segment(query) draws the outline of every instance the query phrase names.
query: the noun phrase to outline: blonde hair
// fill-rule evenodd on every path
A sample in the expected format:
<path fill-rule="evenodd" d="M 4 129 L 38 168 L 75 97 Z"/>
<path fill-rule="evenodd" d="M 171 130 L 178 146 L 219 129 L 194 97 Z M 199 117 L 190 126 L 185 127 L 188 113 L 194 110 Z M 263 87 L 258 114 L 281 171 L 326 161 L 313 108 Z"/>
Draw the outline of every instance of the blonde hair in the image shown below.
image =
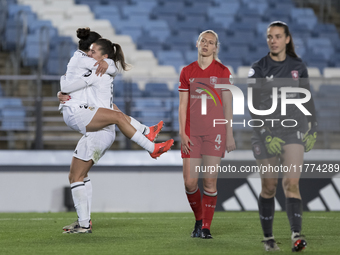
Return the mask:
<path fill-rule="evenodd" d="M 213 34 L 215 36 L 216 40 L 215 47 L 216 45 L 216 52 L 213 53 L 213 57 L 216 61 L 220 62 L 222 61 L 218 58 L 219 48 L 220 50 L 220 45 L 218 37 L 218 34 L 212 30 L 206 30 L 202 32 L 199 35 L 198 40 L 197 38 L 197 42 L 198 44 L 200 40 L 203 35 L 207 33 Z"/>

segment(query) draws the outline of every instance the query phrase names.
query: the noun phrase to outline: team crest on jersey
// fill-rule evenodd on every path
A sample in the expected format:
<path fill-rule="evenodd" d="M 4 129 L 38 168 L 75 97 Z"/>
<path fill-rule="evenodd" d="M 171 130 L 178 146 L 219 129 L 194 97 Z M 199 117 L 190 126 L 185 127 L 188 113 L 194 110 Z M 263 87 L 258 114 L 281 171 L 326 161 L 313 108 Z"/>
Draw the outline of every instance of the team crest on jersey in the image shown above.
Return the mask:
<path fill-rule="evenodd" d="M 298 80 L 299 78 L 299 76 L 298 71 L 294 70 L 292 71 L 291 72 L 293 80 Z"/>
<path fill-rule="evenodd" d="M 189 81 L 192 82 L 194 81 L 194 78 L 189 78 Z"/>
<path fill-rule="evenodd" d="M 259 145 L 255 144 L 253 148 L 254 148 L 254 151 L 256 155 L 260 155 L 261 154 L 261 150 Z"/>
<path fill-rule="evenodd" d="M 217 82 L 217 77 L 213 76 L 211 76 L 210 79 L 210 84 L 215 85 Z"/>

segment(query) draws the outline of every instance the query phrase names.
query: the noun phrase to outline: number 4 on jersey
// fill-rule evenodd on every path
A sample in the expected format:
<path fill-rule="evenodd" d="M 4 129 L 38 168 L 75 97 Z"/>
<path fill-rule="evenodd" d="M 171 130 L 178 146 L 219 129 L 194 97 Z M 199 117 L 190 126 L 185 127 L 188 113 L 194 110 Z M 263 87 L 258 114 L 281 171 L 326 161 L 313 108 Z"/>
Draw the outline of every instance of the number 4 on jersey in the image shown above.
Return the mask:
<path fill-rule="evenodd" d="M 219 144 L 222 142 L 221 137 L 221 135 L 219 134 L 217 134 L 215 141 L 216 142 Z"/>

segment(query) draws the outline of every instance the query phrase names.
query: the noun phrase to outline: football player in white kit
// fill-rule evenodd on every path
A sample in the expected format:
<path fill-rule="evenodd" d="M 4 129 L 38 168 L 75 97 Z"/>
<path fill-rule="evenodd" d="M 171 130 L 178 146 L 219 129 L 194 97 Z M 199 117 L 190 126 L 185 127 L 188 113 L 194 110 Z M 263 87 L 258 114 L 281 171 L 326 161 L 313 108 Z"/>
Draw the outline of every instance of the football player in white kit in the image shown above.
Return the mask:
<path fill-rule="evenodd" d="M 124 70 L 126 67 L 123 54 L 119 45 L 114 45 L 109 41 L 101 38 L 102 45 L 93 45 L 90 54 L 94 59 L 88 58 L 84 52 L 78 50 L 70 61 L 68 68 L 72 70 L 70 77 L 67 71 L 67 75 L 62 77 L 61 82 L 62 91 L 71 92 L 72 99 L 61 105 L 65 121 L 71 128 L 75 129 L 84 134 L 78 143 L 74 153 L 70 169 L 69 179 L 71 186 L 72 194 L 78 216 L 78 220 L 70 225 L 64 227 L 65 233 L 91 233 L 90 220 L 90 214 L 92 195 L 92 186 L 87 174 L 91 167 L 103 156 L 105 152 L 112 144 L 115 138 L 115 125 L 105 126 L 97 132 L 86 132 L 86 126 L 82 124 L 91 121 L 98 108 L 103 109 L 113 109 L 112 98 L 112 85 L 113 77 L 108 75 L 98 76 L 91 70 L 87 70 L 83 77 L 87 81 L 79 80 L 80 75 L 76 74 L 74 70 L 80 71 L 78 66 L 72 66 L 72 64 L 78 64 L 76 60 L 83 65 L 82 73 L 84 73 L 84 67 L 91 68 L 95 63 L 108 57 L 116 60 L 110 66 L 109 70 L 114 76 L 117 72 L 116 63 L 118 61 Z M 159 128 L 158 132 L 150 132 L 148 138 L 141 136 L 154 146 L 152 142 L 162 127 L 162 122 L 153 127 Z M 135 126 L 143 128 L 145 127 L 131 117 L 131 123 L 135 122 Z M 79 33 L 91 34 L 89 30 L 81 29 L 77 31 L 79 38 Z M 165 145 L 170 148 L 173 142 L 169 140 Z M 90 59 L 92 64 L 83 64 L 89 62 Z M 101 54 L 106 51 L 110 54 Z M 123 115 L 125 122 L 127 122 L 126 117 Z M 81 81 L 79 83 L 71 81 Z M 169 149 L 163 147 L 165 151 Z M 79 45 L 81 46 L 81 39 Z"/>

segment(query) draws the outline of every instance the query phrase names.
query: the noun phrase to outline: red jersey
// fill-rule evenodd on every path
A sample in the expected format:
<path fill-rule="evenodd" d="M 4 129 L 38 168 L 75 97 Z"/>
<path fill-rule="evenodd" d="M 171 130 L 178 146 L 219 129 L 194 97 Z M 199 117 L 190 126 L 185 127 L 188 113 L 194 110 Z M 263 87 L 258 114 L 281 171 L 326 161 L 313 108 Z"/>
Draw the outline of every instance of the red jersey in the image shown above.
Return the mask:
<path fill-rule="evenodd" d="M 185 132 L 188 136 L 193 135 L 225 134 L 226 134 L 226 125 L 219 125 L 213 126 L 213 119 L 225 119 L 222 101 L 222 89 L 218 88 L 215 88 L 215 84 L 232 84 L 232 77 L 228 68 L 222 64 L 215 60 L 214 60 L 206 69 L 202 70 L 199 66 L 197 61 L 194 62 L 183 68 L 180 77 L 180 82 L 178 90 L 181 92 L 188 92 L 188 102 Z M 204 100 L 204 96 L 206 99 L 206 106 L 204 106 Z"/>

